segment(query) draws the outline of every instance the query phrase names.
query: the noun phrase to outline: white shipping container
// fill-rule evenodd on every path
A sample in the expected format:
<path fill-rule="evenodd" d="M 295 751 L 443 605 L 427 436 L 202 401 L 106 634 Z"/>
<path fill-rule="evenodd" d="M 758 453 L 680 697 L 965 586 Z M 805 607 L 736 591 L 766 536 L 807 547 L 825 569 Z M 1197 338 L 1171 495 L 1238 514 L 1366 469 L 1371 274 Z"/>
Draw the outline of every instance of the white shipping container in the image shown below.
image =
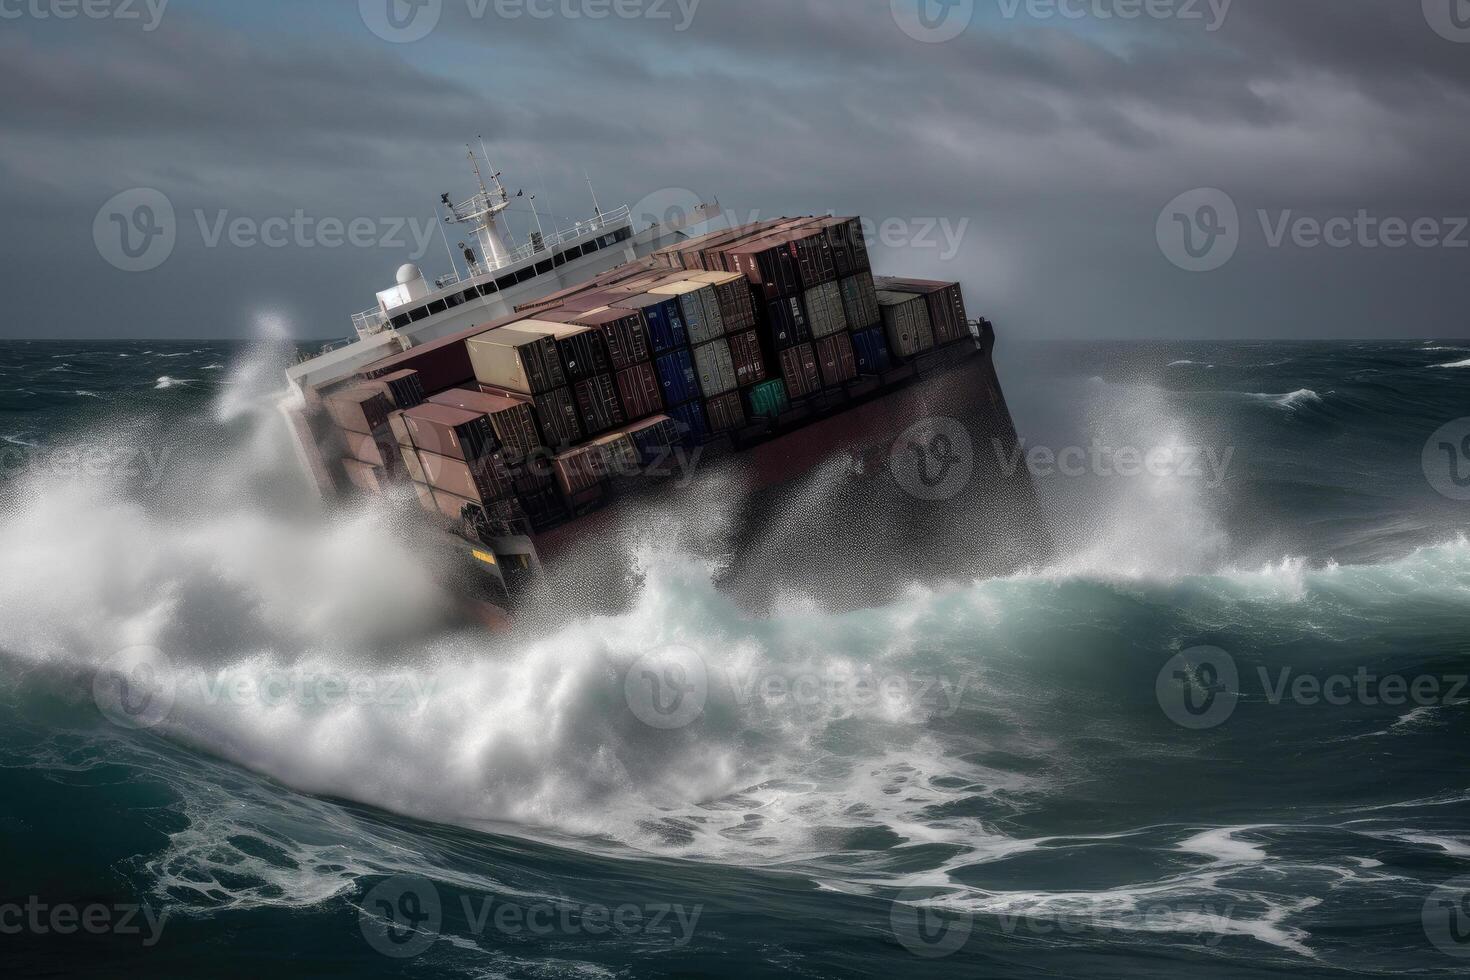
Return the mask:
<path fill-rule="evenodd" d="M 728 342 L 724 340 L 717 340 L 693 349 L 693 355 L 700 386 L 706 399 L 734 390 L 737 386 L 738 379 Z"/>
<path fill-rule="evenodd" d="M 840 286 L 835 281 L 814 287 L 806 291 L 805 298 L 812 335 L 815 340 L 847 330 L 848 325 L 844 310 Z"/>
<path fill-rule="evenodd" d="M 885 331 L 892 351 L 903 358 L 934 348 L 934 335 L 925 297 L 919 295 L 880 291 L 877 295 L 879 304 L 882 308 Z"/>

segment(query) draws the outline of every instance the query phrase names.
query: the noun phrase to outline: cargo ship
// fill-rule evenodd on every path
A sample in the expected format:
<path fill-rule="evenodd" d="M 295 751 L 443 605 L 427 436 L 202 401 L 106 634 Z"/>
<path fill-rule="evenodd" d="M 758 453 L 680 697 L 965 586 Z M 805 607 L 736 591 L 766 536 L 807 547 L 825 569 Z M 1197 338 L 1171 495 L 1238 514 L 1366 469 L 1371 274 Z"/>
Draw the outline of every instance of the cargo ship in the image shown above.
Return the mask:
<path fill-rule="evenodd" d="M 371 310 L 353 316 L 354 337 L 303 357 L 287 372 L 291 390 L 281 404 L 307 471 L 328 499 L 375 493 L 414 502 L 437 531 L 459 542 L 490 623 L 547 597 L 586 608 L 614 606 L 634 575 L 625 545 L 629 528 L 649 528 L 668 507 L 714 508 L 727 529 L 720 583 L 756 608 L 792 589 L 817 588 L 826 603 L 851 606 L 880 600 L 915 580 L 1008 572 L 1043 557 L 1047 546 L 1041 515 L 993 363 L 994 325 L 970 317 L 960 284 L 876 275 L 859 218 L 816 215 L 770 219 L 693 236 L 688 229 L 719 217 L 717 205 L 639 230 L 628 207 L 602 212 L 550 235 L 538 228 L 518 247 L 504 227 L 513 196 L 470 150 L 479 189 L 462 205 L 443 194 L 447 222 L 471 229 L 450 274 L 428 282 L 417 265 L 405 264 Z"/>

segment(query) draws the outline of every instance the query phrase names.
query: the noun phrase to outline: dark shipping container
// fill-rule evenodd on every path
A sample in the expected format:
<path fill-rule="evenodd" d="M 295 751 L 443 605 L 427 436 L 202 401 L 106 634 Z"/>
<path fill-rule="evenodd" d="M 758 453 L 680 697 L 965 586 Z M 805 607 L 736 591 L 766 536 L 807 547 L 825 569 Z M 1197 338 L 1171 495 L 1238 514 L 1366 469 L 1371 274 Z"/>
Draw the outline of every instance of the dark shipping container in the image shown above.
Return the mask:
<path fill-rule="evenodd" d="M 616 382 L 611 374 L 601 374 L 579 382 L 573 388 L 584 432 L 588 438 L 594 437 L 625 424 L 627 416 L 621 403 Z"/>
<path fill-rule="evenodd" d="M 822 380 L 825 387 L 830 388 L 836 387 L 856 377 L 858 373 L 854 349 L 849 334 L 844 332 L 823 338 L 815 342 L 814 347 Z"/>
<path fill-rule="evenodd" d="M 853 333 L 852 341 L 858 372 L 863 375 L 879 375 L 891 369 L 892 362 L 885 335 L 882 327 L 874 327 Z"/>
<path fill-rule="evenodd" d="M 661 412 L 663 407 L 662 385 L 652 363 L 641 363 L 619 372 L 617 376 L 617 385 L 620 398 L 629 418 L 638 419 Z"/>
<path fill-rule="evenodd" d="M 612 304 L 614 308 L 633 310 L 642 314 L 653 353 L 662 353 L 688 344 L 688 337 L 677 297 L 643 294 Z"/>
<path fill-rule="evenodd" d="M 790 398 L 802 398 L 814 393 L 822 388 L 822 381 L 814 349 L 811 344 L 801 344 L 780 352 L 780 358 L 783 378 Z"/>
<path fill-rule="evenodd" d="M 763 355 L 758 332 L 753 329 L 745 332 L 731 335 L 728 340 L 739 387 L 743 387 L 764 381 L 768 374 Z"/>
<path fill-rule="evenodd" d="M 427 403 L 404 411 L 403 418 L 415 447 L 438 455 L 466 460 L 474 460 L 490 455 L 500 448 L 489 420 L 485 415 L 443 405 Z"/>
<path fill-rule="evenodd" d="M 534 453 L 541 443 L 531 397 L 490 394 L 474 390 L 456 388 L 430 396 L 430 402 L 486 415 L 502 450 L 512 462 L 520 461 Z"/>
<path fill-rule="evenodd" d="M 656 359 L 656 370 L 661 384 L 665 406 L 677 406 L 698 398 L 700 394 L 698 379 L 690 350 L 686 349 L 675 350 Z"/>

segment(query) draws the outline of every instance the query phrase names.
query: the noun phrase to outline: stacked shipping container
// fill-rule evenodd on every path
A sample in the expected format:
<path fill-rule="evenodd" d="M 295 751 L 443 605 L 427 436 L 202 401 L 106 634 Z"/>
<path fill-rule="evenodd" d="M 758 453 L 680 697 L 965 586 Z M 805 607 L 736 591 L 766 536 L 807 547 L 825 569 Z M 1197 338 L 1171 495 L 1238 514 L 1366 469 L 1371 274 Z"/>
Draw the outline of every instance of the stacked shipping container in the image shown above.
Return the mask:
<path fill-rule="evenodd" d="M 375 491 L 397 473 L 410 478 L 426 508 L 450 517 L 545 527 L 598 500 L 611 479 L 652 461 L 677 441 L 697 442 L 822 411 L 877 387 L 903 359 L 971 335 L 958 284 L 874 277 L 858 219 L 810 217 L 767 221 L 694 239 L 525 306 L 514 316 L 385 359 L 362 373 L 363 383 L 324 395 L 324 407 L 343 438 L 343 468 L 353 485 Z"/>

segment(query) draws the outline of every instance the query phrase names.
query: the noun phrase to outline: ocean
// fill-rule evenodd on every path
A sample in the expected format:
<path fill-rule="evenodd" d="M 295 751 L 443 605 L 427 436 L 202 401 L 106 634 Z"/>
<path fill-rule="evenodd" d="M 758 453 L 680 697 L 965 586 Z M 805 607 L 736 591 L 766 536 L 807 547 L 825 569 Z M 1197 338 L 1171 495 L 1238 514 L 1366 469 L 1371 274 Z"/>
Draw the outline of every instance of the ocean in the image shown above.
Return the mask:
<path fill-rule="evenodd" d="M 378 503 L 324 514 L 296 476 L 281 420 L 268 404 L 288 353 L 275 344 L 0 342 L 0 959 L 8 975 L 546 977 L 1068 977 L 1463 976 L 1470 968 L 1470 657 L 1470 343 L 1017 344 L 1003 337 L 997 360 L 1029 465 L 1051 523 L 1055 551 L 1036 567 L 1003 578 L 903 582 L 900 599 L 833 613 L 817 593 L 782 595 L 768 616 L 750 616 L 720 591 L 709 555 L 636 547 L 637 596 L 629 609 L 490 636 L 458 621 L 442 586 L 445 561 Z M 649 650 L 682 650 L 675 692 L 700 698 L 638 710 Z M 117 679 L 148 676 L 147 698 Z"/>

